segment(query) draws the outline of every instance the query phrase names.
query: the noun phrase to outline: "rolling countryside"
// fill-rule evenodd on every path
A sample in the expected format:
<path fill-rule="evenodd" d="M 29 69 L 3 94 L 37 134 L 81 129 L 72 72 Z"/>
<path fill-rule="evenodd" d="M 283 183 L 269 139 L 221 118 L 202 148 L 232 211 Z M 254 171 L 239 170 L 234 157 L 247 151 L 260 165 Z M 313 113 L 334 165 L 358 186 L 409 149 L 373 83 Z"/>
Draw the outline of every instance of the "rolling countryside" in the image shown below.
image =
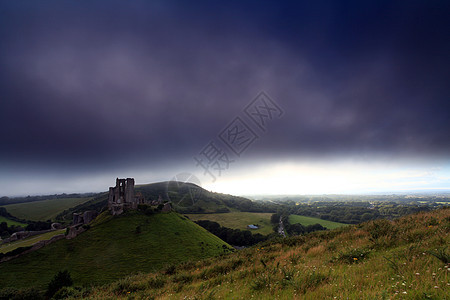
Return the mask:
<path fill-rule="evenodd" d="M 2 207 L 5 207 L 9 213 L 17 218 L 22 219 L 36 221 L 41 221 L 52 220 L 60 213 L 65 210 L 75 206 L 86 202 L 92 199 L 90 196 L 85 198 L 65 198 L 51 199 L 39 201 L 22 203 L 5 205 Z"/>
<path fill-rule="evenodd" d="M 330 221 L 317 218 L 304 216 L 296 215 L 291 215 L 290 214 L 289 219 L 290 224 L 294 224 L 298 223 L 304 226 L 312 225 L 315 224 L 319 224 L 327 228 L 328 229 L 333 229 L 349 225 L 347 224 L 346 224 Z"/>
<path fill-rule="evenodd" d="M 270 222 L 271 213 L 263 213 L 241 212 L 229 212 L 231 213 L 205 214 L 186 214 L 191 220 L 195 221 L 202 220 L 206 220 L 213 221 L 218 223 L 222 226 L 234 229 L 248 230 L 247 226 L 251 224 L 257 224 L 260 228 L 251 230 L 252 233 L 269 234 L 273 232 L 272 227 L 273 226 Z"/>

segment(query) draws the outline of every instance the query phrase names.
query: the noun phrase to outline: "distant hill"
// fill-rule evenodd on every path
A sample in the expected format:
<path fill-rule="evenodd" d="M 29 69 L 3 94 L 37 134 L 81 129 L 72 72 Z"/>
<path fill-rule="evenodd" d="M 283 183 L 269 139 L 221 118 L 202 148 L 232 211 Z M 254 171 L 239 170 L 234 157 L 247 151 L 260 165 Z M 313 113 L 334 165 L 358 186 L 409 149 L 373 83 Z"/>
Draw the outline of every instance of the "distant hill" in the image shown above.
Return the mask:
<path fill-rule="evenodd" d="M 75 284 L 84 285 L 107 283 L 128 275 L 161 269 L 165 266 L 182 262 L 193 261 L 230 252 L 232 248 L 227 244 L 188 219 L 174 212 L 146 215 L 138 211 L 131 211 L 117 217 L 112 217 L 108 212 L 104 212 L 95 220 L 90 229 L 71 240 L 61 240 L 36 251 L 10 261 L 0 264 L 0 287 L 22 287 L 35 286 L 42 290 L 59 270 L 69 269 Z"/>
<path fill-rule="evenodd" d="M 95 196 L 96 193 L 74 193 L 70 194 L 62 193 L 64 194 L 42 195 L 37 196 L 15 197 L 5 197 L 7 196 L 0 197 L 0 206 L 5 205 L 11 204 L 26 203 L 30 202 L 43 201 L 51 199 L 72 198 L 87 198 Z"/>
<path fill-rule="evenodd" d="M 276 212 L 278 205 L 267 202 L 253 201 L 246 198 L 224 194 L 211 192 L 191 183 L 176 182 L 172 181 L 168 182 L 167 181 L 135 186 L 135 191 L 142 193 L 146 200 L 157 200 L 161 198 L 164 201 L 171 201 L 177 212 L 184 213 L 221 213 L 233 211 L 258 212 Z M 3 197 L 4 206 L 10 214 L 20 219 L 45 221 L 50 219 L 65 223 L 71 223 L 73 212 L 80 212 L 90 210 L 96 210 L 100 212 L 107 206 L 108 196 L 107 192 L 93 194 L 67 194 L 16 198 L 11 198 Z"/>
<path fill-rule="evenodd" d="M 141 192 L 146 199 L 156 200 L 160 197 L 166 201 L 171 201 L 177 211 L 181 213 L 220 213 L 229 212 L 233 210 L 252 212 L 275 212 L 278 206 L 276 204 L 259 202 L 242 197 L 208 191 L 197 185 L 190 183 L 186 183 L 171 181 L 169 182 L 162 182 L 136 186 L 136 192 Z"/>

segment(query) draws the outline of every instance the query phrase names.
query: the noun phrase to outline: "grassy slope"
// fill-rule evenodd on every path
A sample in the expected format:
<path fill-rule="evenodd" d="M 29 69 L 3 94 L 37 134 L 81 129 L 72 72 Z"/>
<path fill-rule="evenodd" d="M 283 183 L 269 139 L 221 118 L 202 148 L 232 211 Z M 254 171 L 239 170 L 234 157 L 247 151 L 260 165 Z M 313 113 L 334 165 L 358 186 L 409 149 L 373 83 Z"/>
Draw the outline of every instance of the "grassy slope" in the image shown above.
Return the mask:
<path fill-rule="evenodd" d="M 328 229 L 333 229 L 338 228 L 343 226 L 347 226 L 347 224 L 340 223 L 326 220 L 324 220 L 317 218 L 304 216 L 296 215 L 290 215 L 289 218 L 289 223 L 292 224 L 299 223 L 305 226 L 311 225 L 319 223 L 320 224 Z"/>
<path fill-rule="evenodd" d="M 20 247 L 23 247 L 30 246 L 40 241 L 47 240 L 51 239 L 52 237 L 65 232 L 64 228 L 63 230 L 57 230 L 45 233 L 27 238 L 13 242 L 5 244 L 0 245 L 0 253 L 6 253 Z"/>
<path fill-rule="evenodd" d="M 224 257 L 210 259 L 197 262 L 177 268 L 175 276 L 162 273 L 153 273 L 126 278 L 109 285 L 92 289 L 88 297 L 95 299 L 135 298 L 182 299 L 188 298 L 203 299 L 215 298 L 232 299 L 425 299 L 448 299 L 450 267 L 441 260 L 432 255 L 437 250 L 446 251 L 446 258 L 450 257 L 448 250 L 443 250 L 450 242 L 450 209 L 441 209 L 436 211 L 409 216 L 393 221 L 379 220 L 355 226 L 348 226 L 329 231 L 315 232 L 306 236 L 294 237 L 242 250 Z"/>
<path fill-rule="evenodd" d="M 81 204 L 93 198 L 60 198 L 58 199 L 52 199 L 40 201 L 6 205 L 4 206 L 10 214 L 20 219 L 32 220 L 37 221 L 44 221 L 55 218 L 57 214 L 69 208 Z"/>
<path fill-rule="evenodd" d="M 0 216 L 0 223 L 5 222 L 9 225 L 8 226 L 14 225 L 17 226 L 26 226 L 27 224 L 22 223 L 14 221 L 2 216 Z"/>
<path fill-rule="evenodd" d="M 92 224 L 92 228 L 72 240 L 62 240 L 11 261 L 0 264 L 0 287 L 23 287 L 35 285 L 42 289 L 59 270 L 68 269 L 77 285 L 88 285 L 94 283 L 105 283 L 133 273 L 148 272 L 162 267 L 167 264 L 209 257 L 223 253 L 222 245 L 228 245 L 196 224 L 175 213 L 164 213 L 147 216 L 136 211 L 117 217 L 113 217 L 104 213 Z M 141 233 L 135 232 L 139 225 Z"/>
<path fill-rule="evenodd" d="M 232 212 L 228 213 L 208 214 L 186 214 L 190 219 L 194 221 L 203 220 L 208 220 L 213 221 L 218 223 L 222 226 L 235 229 L 247 230 L 247 225 L 254 224 L 259 224 L 260 228 L 256 230 L 249 230 L 253 233 L 269 234 L 273 232 L 271 222 L 270 224 L 271 213 L 262 213 L 240 212 Z"/>

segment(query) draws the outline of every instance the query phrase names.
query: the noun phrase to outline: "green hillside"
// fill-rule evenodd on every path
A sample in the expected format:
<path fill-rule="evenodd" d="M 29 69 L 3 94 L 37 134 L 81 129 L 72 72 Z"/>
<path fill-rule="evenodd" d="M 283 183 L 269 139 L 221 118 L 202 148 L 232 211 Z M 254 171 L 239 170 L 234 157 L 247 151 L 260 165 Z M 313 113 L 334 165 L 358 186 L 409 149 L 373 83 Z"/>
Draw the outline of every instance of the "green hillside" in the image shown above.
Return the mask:
<path fill-rule="evenodd" d="M 82 198 L 65 198 L 51 199 L 39 201 L 4 205 L 8 212 L 15 217 L 21 219 L 37 221 L 43 221 L 50 220 L 54 219 L 57 215 L 66 209 L 70 208 L 88 201 L 92 199 L 91 197 L 86 197 Z"/>
<path fill-rule="evenodd" d="M 344 226 L 346 226 L 349 224 L 346 224 L 330 221 L 317 218 L 304 216 L 296 215 L 289 215 L 289 222 L 290 224 L 294 224 L 298 223 L 304 226 L 312 225 L 317 223 L 327 228 L 328 229 L 333 229 Z"/>
<path fill-rule="evenodd" d="M 117 217 L 113 217 L 106 212 L 99 216 L 94 222 L 89 230 L 81 234 L 75 239 L 58 241 L 39 250 L 10 261 L 0 264 L 0 287 L 22 287 L 37 286 L 43 289 L 56 273 L 61 270 L 68 269 L 76 285 L 85 285 L 106 283 L 131 274 L 156 270 L 168 265 L 188 261 L 193 261 L 229 252 L 230 246 L 191 221 L 176 213 L 160 213 L 147 216 L 139 211 L 133 211 Z"/>
<path fill-rule="evenodd" d="M 161 182 L 136 186 L 136 192 L 141 192 L 147 200 L 156 200 L 160 197 L 164 200 L 171 201 L 178 212 L 183 213 L 223 213 L 235 210 L 251 212 L 275 212 L 278 207 L 274 204 L 252 201 L 246 198 L 242 197 L 208 191 L 192 183 L 185 183 L 170 181 L 172 182 Z"/>
<path fill-rule="evenodd" d="M 450 243 L 450 209 L 441 209 L 430 212 L 414 214 L 392 221 L 378 220 L 356 225 L 347 226 L 327 231 L 319 231 L 306 235 L 274 240 L 224 256 L 200 261 L 194 261 L 190 264 L 178 267 L 171 274 L 157 272 L 128 277 L 107 285 L 81 291 L 72 288 L 65 291 L 72 294 L 75 298 L 82 297 L 93 299 L 449 299 L 449 287 L 450 255 L 448 247 Z"/>

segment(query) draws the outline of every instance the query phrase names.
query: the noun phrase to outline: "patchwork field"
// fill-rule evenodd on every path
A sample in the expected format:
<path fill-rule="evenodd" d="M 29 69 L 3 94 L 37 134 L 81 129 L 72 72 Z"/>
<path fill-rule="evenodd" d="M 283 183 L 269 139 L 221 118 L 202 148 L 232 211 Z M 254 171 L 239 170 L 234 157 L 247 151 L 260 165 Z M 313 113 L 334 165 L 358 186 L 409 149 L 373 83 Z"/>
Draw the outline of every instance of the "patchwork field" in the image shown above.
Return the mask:
<path fill-rule="evenodd" d="M 25 247 L 30 246 L 40 241 L 47 240 L 51 239 L 52 237 L 65 232 L 65 228 L 61 230 L 57 230 L 45 233 L 20 240 L 13 242 L 1 245 L 0 246 L 0 253 L 6 253 L 20 247 Z"/>
<path fill-rule="evenodd" d="M 250 230 L 252 233 L 269 234 L 273 232 L 272 227 L 270 220 L 272 213 L 263 213 L 241 212 L 231 212 L 229 213 L 203 214 L 186 214 L 191 220 L 195 221 L 202 220 L 206 220 L 213 221 L 218 223 L 222 226 L 230 228 L 235 229 L 247 230 L 247 226 L 251 224 L 258 224 L 260 229 Z"/>
<path fill-rule="evenodd" d="M 292 224 L 300 223 L 301 225 L 306 226 L 314 224 L 319 224 L 327 228 L 328 229 L 333 229 L 338 228 L 343 226 L 347 226 L 347 224 L 329 221 L 328 220 L 324 220 L 317 218 L 304 216 L 296 215 L 290 215 L 289 218 L 289 223 Z"/>
<path fill-rule="evenodd" d="M 5 222 L 6 222 L 8 226 L 14 225 L 15 226 L 26 226 L 27 224 L 22 223 L 14 221 L 2 216 L 0 216 L 0 223 Z"/>
<path fill-rule="evenodd" d="M 20 219 L 30 220 L 37 221 L 42 221 L 51 220 L 55 218 L 58 214 L 66 209 L 70 208 L 83 203 L 92 199 L 91 197 L 87 197 L 83 198 L 63 198 L 23 203 L 4 205 L 4 206 L 10 214 Z"/>

